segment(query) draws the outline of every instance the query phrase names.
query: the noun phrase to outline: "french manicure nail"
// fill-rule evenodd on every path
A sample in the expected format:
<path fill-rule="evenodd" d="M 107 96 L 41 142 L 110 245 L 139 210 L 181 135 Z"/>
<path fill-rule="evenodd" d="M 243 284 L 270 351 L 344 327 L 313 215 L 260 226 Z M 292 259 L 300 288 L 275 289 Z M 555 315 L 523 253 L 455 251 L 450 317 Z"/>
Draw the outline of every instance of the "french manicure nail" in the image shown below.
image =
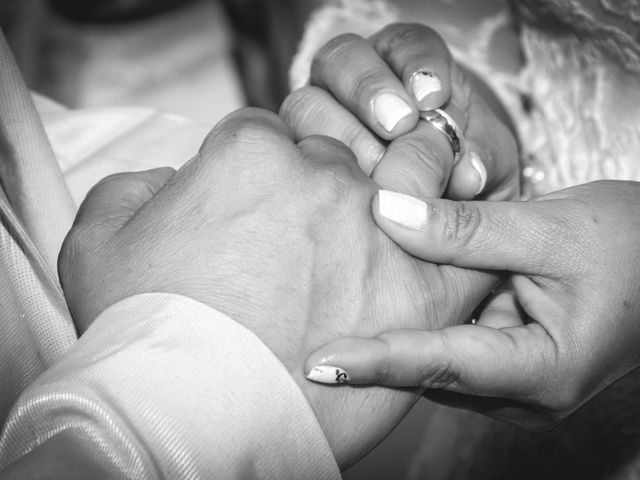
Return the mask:
<path fill-rule="evenodd" d="M 442 87 L 442 82 L 435 74 L 425 71 L 418 71 L 412 76 L 411 85 L 414 96 L 419 103 L 430 94 L 441 91 Z"/>
<path fill-rule="evenodd" d="M 350 377 L 344 369 L 338 367 L 327 365 L 320 365 L 312 368 L 310 372 L 307 374 L 306 378 L 317 383 L 330 384 L 341 384 L 350 382 Z"/>
<path fill-rule="evenodd" d="M 396 94 L 385 92 L 377 96 L 374 100 L 373 108 L 375 117 L 379 124 L 388 132 L 392 132 L 393 130 L 401 120 L 412 113 L 411 107 L 401 98 Z"/>
<path fill-rule="evenodd" d="M 378 192 L 379 208 L 379 212 L 381 216 L 388 220 L 412 230 L 422 230 L 426 225 L 428 218 L 428 209 L 426 203 L 412 196 L 386 190 L 381 190 Z"/>
<path fill-rule="evenodd" d="M 487 173 L 486 168 L 484 164 L 478 155 L 474 152 L 469 152 L 470 159 L 470 163 L 473 168 L 478 176 L 479 180 L 479 187 L 475 194 L 478 195 L 483 191 L 486 184 L 487 178 Z"/>

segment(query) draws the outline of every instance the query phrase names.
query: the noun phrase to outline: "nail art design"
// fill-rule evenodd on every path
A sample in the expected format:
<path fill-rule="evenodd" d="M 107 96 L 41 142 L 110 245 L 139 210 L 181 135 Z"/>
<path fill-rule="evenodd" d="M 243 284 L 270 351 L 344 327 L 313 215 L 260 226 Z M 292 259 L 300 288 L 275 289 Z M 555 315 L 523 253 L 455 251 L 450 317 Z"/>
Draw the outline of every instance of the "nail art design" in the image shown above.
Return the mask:
<path fill-rule="evenodd" d="M 411 85 L 413 93 L 417 101 L 420 102 L 430 94 L 438 92 L 442 90 L 442 81 L 434 74 L 427 71 L 418 71 L 412 76 Z"/>
<path fill-rule="evenodd" d="M 307 379 L 318 383 L 329 384 L 338 384 L 349 383 L 350 377 L 346 371 L 338 367 L 327 365 L 314 366 L 307 375 Z"/>
<path fill-rule="evenodd" d="M 414 197 L 396 192 L 381 189 L 378 193 L 379 211 L 380 215 L 386 219 L 411 230 L 421 230 L 426 226 L 428 218 L 428 209 L 426 203 Z"/>
<path fill-rule="evenodd" d="M 385 92 L 377 96 L 373 102 L 373 112 L 376 119 L 381 126 L 388 132 L 392 132 L 393 130 L 401 120 L 412 113 L 411 107 L 401 98 L 396 94 Z"/>

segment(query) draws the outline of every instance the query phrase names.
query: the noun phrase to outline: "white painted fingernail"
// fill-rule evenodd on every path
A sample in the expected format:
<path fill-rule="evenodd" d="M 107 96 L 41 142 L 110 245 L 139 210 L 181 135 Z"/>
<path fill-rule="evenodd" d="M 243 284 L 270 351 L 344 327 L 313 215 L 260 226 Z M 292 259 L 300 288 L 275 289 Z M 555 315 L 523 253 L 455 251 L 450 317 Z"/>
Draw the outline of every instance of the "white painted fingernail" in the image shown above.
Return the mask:
<path fill-rule="evenodd" d="M 470 159 L 470 163 L 473 168 L 478 176 L 479 180 L 479 187 L 475 194 L 477 195 L 481 193 L 484 189 L 486 184 L 487 178 L 487 173 L 486 168 L 484 164 L 478 155 L 474 152 L 469 152 Z"/>
<path fill-rule="evenodd" d="M 411 107 L 401 98 L 395 94 L 386 92 L 380 94 L 374 99 L 373 108 L 374 115 L 379 124 L 388 132 L 392 132 L 393 130 L 401 120 L 412 113 Z"/>
<path fill-rule="evenodd" d="M 329 384 L 338 384 L 347 383 L 350 381 L 350 377 L 346 371 L 338 367 L 327 365 L 314 366 L 305 378 L 318 383 Z"/>
<path fill-rule="evenodd" d="M 438 92 L 442 90 L 442 82 L 437 76 L 430 72 L 424 71 L 419 71 L 414 74 L 411 80 L 411 85 L 414 96 L 419 103 L 430 94 Z"/>
<path fill-rule="evenodd" d="M 379 211 L 380 215 L 386 219 L 412 230 L 422 230 L 426 225 L 428 218 L 428 208 L 426 203 L 412 196 L 386 190 L 382 190 L 378 191 Z"/>

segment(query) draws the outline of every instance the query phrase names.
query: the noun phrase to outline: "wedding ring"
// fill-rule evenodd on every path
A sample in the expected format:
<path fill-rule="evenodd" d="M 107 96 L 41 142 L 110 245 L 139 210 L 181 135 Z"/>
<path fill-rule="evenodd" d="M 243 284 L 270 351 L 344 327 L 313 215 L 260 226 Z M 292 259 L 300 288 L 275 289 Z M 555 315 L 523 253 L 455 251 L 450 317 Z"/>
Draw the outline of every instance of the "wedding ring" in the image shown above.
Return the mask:
<path fill-rule="evenodd" d="M 441 109 L 434 109 L 420 112 L 420 118 L 431 124 L 445 135 L 449 142 L 454 155 L 454 165 L 457 164 L 460 159 L 464 154 L 465 147 L 463 134 L 462 130 L 450 114 Z"/>

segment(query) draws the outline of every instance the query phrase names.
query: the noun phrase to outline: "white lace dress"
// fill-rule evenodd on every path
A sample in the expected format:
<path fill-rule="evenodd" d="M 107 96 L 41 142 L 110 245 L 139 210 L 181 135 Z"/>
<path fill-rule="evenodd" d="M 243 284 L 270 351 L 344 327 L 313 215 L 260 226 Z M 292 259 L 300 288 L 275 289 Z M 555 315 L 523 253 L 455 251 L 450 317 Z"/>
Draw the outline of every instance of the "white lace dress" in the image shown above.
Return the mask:
<path fill-rule="evenodd" d="M 395 20 L 428 23 L 446 38 L 457 60 L 479 73 L 493 88 L 508 109 L 520 136 L 525 196 L 535 195 L 602 178 L 640 180 L 640 0 L 515 0 L 508 4 L 502 0 L 400 0 L 380 1 L 346 0 L 329 2 L 311 20 L 290 73 L 293 87 L 306 82 L 312 52 L 329 38 L 346 30 L 366 35 Z M 582 408 L 566 424 L 550 433 L 531 434 L 475 414 L 433 406 L 421 420 L 414 416 L 411 421 L 424 423 L 423 441 L 399 447 L 413 450 L 412 459 L 394 478 L 509 479 L 640 478 L 640 370 L 625 377 Z M 393 442 L 403 442 L 396 436 Z"/>

